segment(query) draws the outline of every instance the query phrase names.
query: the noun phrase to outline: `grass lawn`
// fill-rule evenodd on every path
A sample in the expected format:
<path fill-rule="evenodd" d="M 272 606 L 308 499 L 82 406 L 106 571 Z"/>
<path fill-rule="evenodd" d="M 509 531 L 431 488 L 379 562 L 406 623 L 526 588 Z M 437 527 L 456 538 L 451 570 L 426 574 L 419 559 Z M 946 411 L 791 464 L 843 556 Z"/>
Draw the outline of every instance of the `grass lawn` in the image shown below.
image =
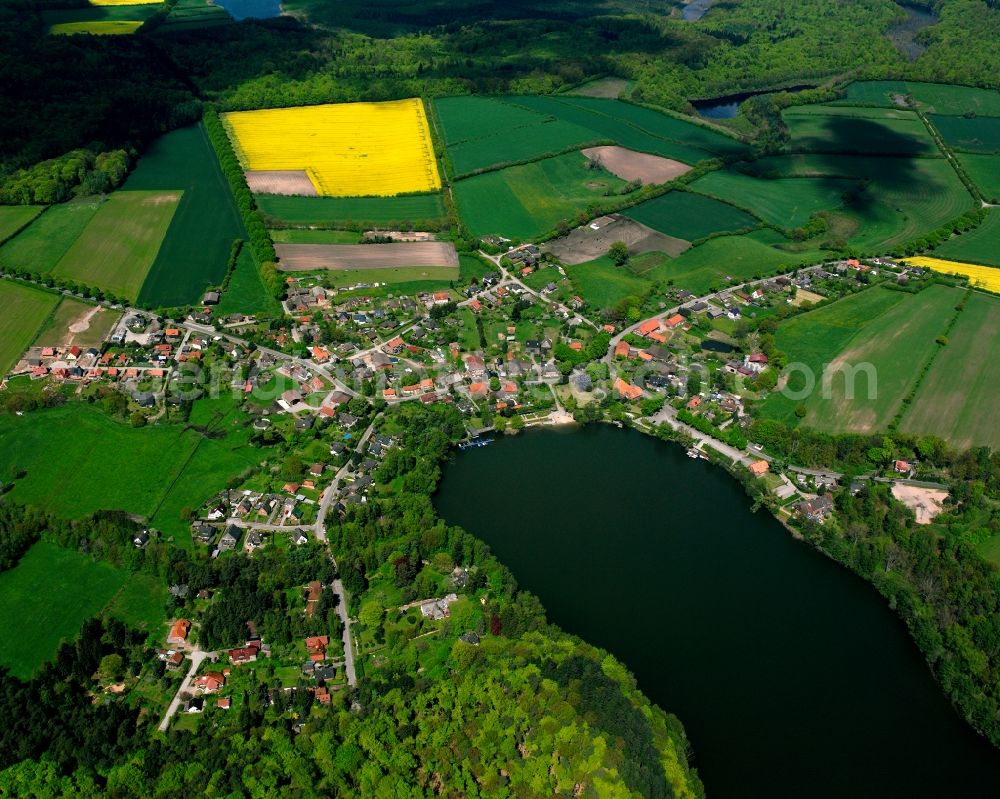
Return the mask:
<path fill-rule="evenodd" d="M 469 281 L 473 278 L 481 278 L 491 271 L 495 271 L 495 267 L 491 264 L 478 257 L 469 255 L 460 255 L 459 278 L 462 281 Z"/>
<path fill-rule="evenodd" d="M 108 614 L 121 620 L 131 627 L 147 631 L 155 631 L 166 621 L 166 604 L 170 596 L 167 588 L 162 579 L 148 574 L 135 573 L 130 575 L 122 588 L 114 598 L 107 609 Z"/>
<path fill-rule="evenodd" d="M 37 542 L 22 558 L 16 567 L 0 574 L 0 621 L 9 636 L 6 644 L 0 651 L 0 664 L 9 668 L 12 674 L 22 679 L 29 679 L 41 664 L 52 658 L 61 641 L 74 639 L 86 619 L 100 613 L 127 581 L 128 573 L 107 563 L 93 560 L 89 556 L 45 542 Z"/>
<path fill-rule="evenodd" d="M 815 378 L 815 386 L 807 397 L 794 399 L 776 391 L 762 405 L 763 414 L 790 423 L 795 423 L 794 411 L 800 403 L 807 410 L 802 425 L 825 432 L 870 432 L 884 429 L 899 410 L 903 399 L 913 386 L 923 364 L 936 348 L 935 338 L 943 333 L 962 294 L 959 290 L 941 286 L 933 286 L 916 295 L 876 288 L 850 296 L 816 310 L 802 314 L 780 325 L 776 335 L 777 347 L 787 353 L 789 361 L 804 364 Z M 831 376 L 830 389 L 824 398 L 822 387 L 824 368 L 830 363 L 859 369 L 855 382 L 853 399 L 849 397 L 845 377 L 826 369 Z M 792 376 L 788 385 L 791 390 L 803 390 L 804 381 L 800 372 Z M 858 368 L 869 363 L 874 370 L 875 382 L 871 384 L 865 370 Z"/>
<path fill-rule="evenodd" d="M 35 343 L 42 346 L 66 346 L 73 345 L 99 348 L 120 317 L 121 313 L 69 297 L 63 297 L 55 311 L 36 337 Z M 70 330 L 71 325 L 81 328 L 86 327 L 75 331 Z"/>
<path fill-rule="evenodd" d="M 180 200 L 180 191 L 118 191 L 111 194 L 98 210 L 82 233 L 54 267 L 53 274 L 89 286 L 96 286 L 120 296 L 135 300 L 158 253 Z"/>
<path fill-rule="evenodd" d="M 138 302 L 159 307 L 170 307 L 198 302 L 205 288 L 219 284 L 224 276 L 233 240 L 247 237 L 229 187 L 202 126 L 198 124 L 174 131 L 156 140 L 144 154 L 124 185 L 125 190 L 184 192 L 159 250 L 138 295 Z"/>
<path fill-rule="evenodd" d="M 920 109 L 926 112 L 947 115 L 962 115 L 971 111 L 980 116 L 1000 116 L 1000 93 L 993 89 L 985 89 L 945 84 L 924 83 L 913 81 L 859 81 L 848 85 L 846 99 L 835 104 L 877 105 L 884 107 L 897 107 L 890 98 L 891 94 L 910 95 Z"/>
<path fill-rule="evenodd" d="M 442 195 L 436 193 L 390 197 L 306 197 L 261 195 L 256 198 L 262 213 L 289 224 L 302 225 L 342 225 L 377 226 L 385 229 L 436 226 L 446 222 L 447 215 Z"/>
<path fill-rule="evenodd" d="M 949 336 L 949 343 L 939 353 L 900 425 L 902 430 L 909 433 L 938 435 L 958 449 L 967 449 L 978 446 L 1000 447 L 1000 427 L 993 416 L 985 410 L 994 406 L 1000 389 L 1000 299 L 973 293 Z"/>
<path fill-rule="evenodd" d="M 347 230 L 299 229 L 274 229 L 269 231 L 272 239 L 275 243 L 310 244 L 358 244 L 362 238 L 361 232 Z"/>
<path fill-rule="evenodd" d="M 665 282 L 672 281 L 677 287 L 686 289 L 698 295 L 705 294 L 714 286 L 724 287 L 728 276 L 739 282 L 759 275 L 764 276 L 778 269 L 789 269 L 797 264 L 820 261 L 824 254 L 818 251 L 789 252 L 775 247 L 787 241 L 772 230 L 762 230 L 740 236 L 724 236 L 711 239 L 673 259 L 661 257 L 659 264 L 643 263 L 648 279 Z M 636 258 L 636 266 L 642 259 Z"/>
<path fill-rule="evenodd" d="M 1000 155 L 958 153 L 956 156 L 965 169 L 968 175 L 987 201 L 993 204 L 1000 203 Z"/>
<path fill-rule="evenodd" d="M 237 313 L 280 316 L 282 312 L 281 305 L 267 289 L 263 282 L 252 250 L 249 244 L 245 244 L 241 251 L 227 289 L 223 294 L 217 307 L 217 313 L 223 315 Z"/>
<path fill-rule="evenodd" d="M 100 198 L 87 197 L 50 207 L 29 225 L 26 229 L 0 248 L 0 263 L 9 266 L 26 268 L 39 273 L 49 273 L 81 234 L 96 213 L 102 202 Z"/>
<path fill-rule="evenodd" d="M 49 34 L 58 35 L 88 34 L 97 35 L 126 35 L 134 33 L 143 23 L 139 20 L 90 20 L 86 21 L 58 23 L 53 25 L 49 28 Z"/>
<path fill-rule="evenodd" d="M 721 170 L 708 174 L 691 184 L 692 189 L 712 197 L 739 205 L 767 222 L 789 229 L 804 226 L 815 212 L 836 209 L 841 205 L 844 192 L 853 184 L 848 180 L 825 178 L 817 179 L 803 178 L 770 180 L 733 171 Z"/>
<path fill-rule="evenodd" d="M 260 461 L 265 456 L 247 443 L 248 435 L 243 426 L 233 429 L 231 422 L 240 418 L 233 411 L 219 418 L 212 426 L 219 438 L 209 438 L 187 426 L 162 424 L 136 429 L 110 418 L 95 406 L 73 402 L 58 408 L 38 410 L 20 417 L 9 414 L 0 415 L 0 462 L 26 471 L 26 476 L 16 483 L 9 496 L 16 501 L 45 506 L 66 517 L 80 517 L 100 509 L 121 509 L 148 518 L 167 535 L 174 535 L 182 546 L 189 540 L 189 525 L 179 517 L 182 507 L 197 508 L 212 494 L 224 488 L 227 480 Z"/>
<path fill-rule="evenodd" d="M 941 258 L 1000 267 L 1000 209 L 993 208 L 985 219 L 976 229 L 950 239 L 934 250 L 933 255 Z"/>
<path fill-rule="evenodd" d="M 44 210 L 45 206 L 0 206 L 0 243 L 4 242 L 33 220 Z"/>
<path fill-rule="evenodd" d="M 330 285 L 337 287 L 351 286 L 360 283 L 386 283 L 393 287 L 405 285 L 418 284 L 425 287 L 440 288 L 444 285 L 459 278 L 460 270 L 454 267 L 444 266 L 439 267 L 417 266 L 415 267 L 401 267 L 374 269 L 356 269 L 324 271 Z M 416 291 L 426 290 L 422 288 Z"/>
<path fill-rule="evenodd" d="M 688 241 L 698 240 L 714 233 L 734 232 L 759 226 L 760 221 L 739 208 L 693 192 L 673 191 L 625 210 L 624 215 L 659 232 Z"/>
<path fill-rule="evenodd" d="M 642 296 L 651 285 L 649 281 L 631 274 L 626 267 L 618 267 L 606 256 L 598 259 L 565 268 L 575 291 L 591 306 L 602 309 L 613 308 L 629 296 Z"/>
<path fill-rule="evenodd" d="M 554 229 L 560 220 L 568 221 L 592 204 L 604 200 L 606 192 L 619 190 L 626 183 L 603 169 L 588 169 L 589 160 L 576 151 L 566 154 L 461 180 L 454 187 L 456 201 L 463 220 L 475 235 L 500 234 L 511 238 L 530 239 Z"/>
<path fill-rule="evenodd" d="M 978 117 L 970 118 L 959 116 L 932 115 L 930 119 L 948 146 L 965 151 L 983 153 L 1000 153 L 1000 117 Z"/>
<path fill-rule="evenodd" d="M 5 375 L 18 360 L 24 351 L 34 339 L 59 302 L 59 295 L 0 278 L 0 307 L 4 308 L 0 316 L 0 376 Z"/>

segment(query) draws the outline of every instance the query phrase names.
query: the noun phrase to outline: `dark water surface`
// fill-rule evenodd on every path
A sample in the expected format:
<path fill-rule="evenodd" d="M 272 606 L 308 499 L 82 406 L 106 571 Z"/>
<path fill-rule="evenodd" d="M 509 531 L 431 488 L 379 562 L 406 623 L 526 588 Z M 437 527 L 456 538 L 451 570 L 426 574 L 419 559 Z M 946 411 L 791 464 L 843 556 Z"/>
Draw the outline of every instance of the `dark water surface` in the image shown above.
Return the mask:
<path fill-rule="evenodd" d="M 699 116 L 706 118 L 721 119 L 728 119 L 737 117 L 739 106 L 750 97 L 781 92 L 798 93 L 806 89 L 815 88 L 811 85 L 797 85 L 785 89 L 773 90 L 744 92 L 701 100 L 691 100 L 692 104 Z"/>
<path fill-rule="evenodd" d="M 684 722 L 710 799 L 759 797 L 908 799 L 1000 796 L 1000 756 L 953 711 L 902 624 L 871 586 L 792 537 L 766 513 L 752 514 L 741 486 L 721 469 L 686 457 L 682 448 L 630 431 L 594 425 L 575 431 L 533 431 L 459 454 L 447 467 L 435 502 L 443 518 L 486 540 L 523 586 L 539 595 L 553 622 L 618 656 L 634 672 L 644 693 Z"/>
<path fill-rule="evenodd" d="M 237 21 L 249 18 L 265 19 L 280 16 L 280 0 L 212 0 L 215 4 L 225 8 Z"/>
<path fill-rule="evenodd" d="M 938 17 L 930 8 L 905 2 L 898 3 L 906 13 L 905 18 L 891 26 L 887 32 L 888 37 L 904 57 L 911 61 L 915 60 L 926 51 L 927 47 L 917 39 L 918 34 L 925 28 L 938 23 Z"/>

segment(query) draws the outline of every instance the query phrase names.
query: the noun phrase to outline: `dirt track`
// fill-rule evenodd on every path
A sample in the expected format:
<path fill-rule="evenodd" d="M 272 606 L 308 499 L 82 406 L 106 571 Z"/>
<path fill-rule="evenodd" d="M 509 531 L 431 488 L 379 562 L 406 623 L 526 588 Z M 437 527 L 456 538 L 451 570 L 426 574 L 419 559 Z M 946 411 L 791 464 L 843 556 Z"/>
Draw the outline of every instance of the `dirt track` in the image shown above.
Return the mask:
<path fill-rule="evenodd" d="M 337 270 L 397 268 L 411 266 L 446 267 L 458 267 L 459 261 L 454 245 L 449 242 L 419 242 L 407 243 L 353 245 L 295 244 L 276 244 L 275 249 L 279 259 L 279 270 L 284 271 L 307 271 L 321 269 Z"/>
<path fill-rule="evenodd" d="M 666 183 L 691 170 L 691 166 L 678 161 L 650 154 L 638 152 L 617 146 L 601 146 L 584 149 L 583 154 L 592 160 L 598 160 L 604 168 L 623 180 L 631 181 L 638 180 L 644 184 L 651 185 Z"/>
<path fill-rule="evenodd" d="M 589 225 L 576 228 L 566 236 L 547 242 L 542 248 L 569 265 L 579 264 L 605 255 L 613 242 L 622 240 L 633 254 L 648 252 L 663 252 L 675 257 L 691 247 L 689 243 L 660 233 L 630 219 L 617 215 L 613 215 L 593 221 L 600 226 L 595 232 Z"/>

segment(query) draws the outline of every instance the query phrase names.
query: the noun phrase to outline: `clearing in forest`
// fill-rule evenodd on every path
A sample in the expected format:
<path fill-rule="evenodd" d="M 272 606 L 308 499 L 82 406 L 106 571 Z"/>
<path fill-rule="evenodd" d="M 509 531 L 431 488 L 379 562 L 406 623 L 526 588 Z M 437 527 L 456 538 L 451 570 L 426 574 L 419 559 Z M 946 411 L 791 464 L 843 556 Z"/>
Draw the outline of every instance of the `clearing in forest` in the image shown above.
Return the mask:
<path fill-rule="evenodd" d="M 403 193 L 436 191 L 441 186 L 423 102 L 415 98 L 400 101 L 335 104 L 227 113 L 223 118 L 241 162 L 248 172 L 304 171 L 320 196 L 391 196 Z"/>

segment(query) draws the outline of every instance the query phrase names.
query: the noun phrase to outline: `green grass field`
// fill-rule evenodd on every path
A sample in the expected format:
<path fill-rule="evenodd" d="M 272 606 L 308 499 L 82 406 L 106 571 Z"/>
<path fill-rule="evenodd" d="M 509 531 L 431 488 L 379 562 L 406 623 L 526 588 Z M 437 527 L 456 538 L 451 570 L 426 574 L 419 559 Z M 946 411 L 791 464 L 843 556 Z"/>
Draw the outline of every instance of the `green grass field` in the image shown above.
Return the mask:
<path fill-rule="evenodd" d="M 622 146 L 691 163 L 721 155 L 742 153 L 745 147 L 735 140 L 702 126 L 652 110 L 613 99 L 561 95 L 555 96 L 523 96 L 496 98 L 468 97 L 443 98 L 435 101 L 435 110 L 455 175 L 460 176 L 500 165 L 536 159 L 570 148 L 603 141 L 612 141 Z"/>
<path fill-rule="evenodd" d="M 934 250 L 933 255 L 941 258 L 1000 267 L 1000 209 L 991 209 L 987 217 L 979 227 L 962 235 L 952 238 Z"/>
<path fill-rule="evenodd" d="M 767 178 L 792 177 L 824 178 L 841 185 L 844 180 L 861 189 L 848 198 L 843 207 L 843 215 L 851 220 L 853 229 L 848 240 L 850 244 L 863 250 L 879 250 L 907 241 L 948 222 L 975 206 L 973 199 L 945 158 L 898 158 L 825 154 L 800 154 L 760 159 L 752 165 L 755 171 Z"/>
<path fill-rule="evenodd" d="M 135 301 L 156 257 L 180 200 L 180 192 L 148 191 L 118 191 L 111 194 L 98 210 L 82 233 L 52 270 L 53 275 L 112 292 Z"/>
<path fill-rule="evenodd" d="M 194 408 L 210 402 L 220 416 L 212 427 L 223 435 L 211 439 L 188 427 L 167 423 L 139 429 L 114 420 L 92 405 L 73 403 L 57 408 L 36 411 L 21 417 L 8 414 L 0 415 L 0 462 L 26 471 L 26 476 L 17 482 L 9 496 L 16 501 L 44 506 L 65 517 L 79 517 L 101 509 L 121 509 L 150 519 L 155 526 L 184 544 L 189 534 L 188 524 L 179 517 L 184 507 L 197 508 L 206 498 L 225 487 L 225 482 L 265 456 L 249 445 L 242 414 L 234 411 L 232 398 L 220 400 L 198 400 Z"/>
<path fill-rule="evenodd" d="M 35 337 L 59 302 L 59 295 L 23 285 L 12 281 L 0 279 L 0 307 L 4 308 L 0 316 L 0 376 L 6 375 Z"/>
<path fill-rule="evenodd" d="M 160 578 L 146 574 L 134 573 L 129 576 L 125 584 L 106 609 L 107 613 L 121 620 L 131 627 L 147 631 L 157 631 L 160 625 L 166 621 L 166 604 L 170 596 L 166 586 Z"/>
<path fill-rule="evenodd" d="M 969 118 L 958 116 L 931 115 L 930 119 L 948 146 L 956 149 L 977 153 L 1000 153 L 1000 117 L 981 117 Z"/>
<path fill-rule="evenodd" d="M 784 110 L 783 116 L 789 128 L 791 138 L 788 147 L 792 152 L 805 152 L 905 156 L 940 156 L 939 152 L 929 132 L 913 111 L 824 105 L 797 106 Z"/>
<path fill-rule="evenodd" d="M 184 191 L 161 248 L 138 295 L 138 303 L 160 307 L 169 307 L 198 302 L 206 287 L 218 284 L 224 276 L 232 242 L 246 234 L 231 192 L 201 124 L 174 131 L 156 140 L 143 156 L 123 187 L 128 190 L 167 191 Z"/>
<path fill-rule="evenodd" d="M 923 83 L 912 81 L 860 81 L 848 85 L 846 98 L 834 104 L 839 105 L 875 105 L 888 108 L 898 107 L 890 98 L 891 94 L 910 95 L 921 111 L 946 115 L 961 115 L 971 112 L 981 116 L 1000 116 L 1000 94 L 995 90 L 944 84 Z"/>
<path fill-rule="evenodd" d="M 0 262 L 6 266 L 19 267 L 40 273 L 50 272 L 78 238 L 96 213 L 102 202 L 100 198 L 87 197 L 50 207 L 33 221 L 28 227 L 0 248 Z"/>
<path fill-rule="evenodd" d="M 972 181 L 980 191 L 988 202 L 995 204 L 1000 203 L 1000 155 L 961 153 L 955 154 Z"/>
<path fill-rule="evenodd" d="M 305 197 L 261 195 L 256 198 L 262 213 L 290 225 L 348 225 L 376 226 L 386 229 L 412 226 L 417 229 L 444 224 L 447 218 L 442 194 L 430 194 L 389 197 Z"/>
<path fill-rule="evenodd" d="M 37 336 L 34 343 L 41 346 L 59 346 L 72 344 L 82 347 L 94 347 L 99 348 L 121 315 L 121 313 L 68 297 L 64 297 Z M 68 329 L 71 325 L 82 324 L 83 319 L 88 320 L 86 329 L 74 332 Z"/>
<path fill-rule="evenodd" d="M 733 203 L 747 209 L 765 221 L 787 229 L 804 226 L 812 215 L 820 211 L 837 209 L 842 203 L 843 194 L 852 185 L 848 180 L 803 178 L 768 180 L 729 170 L 721 170 L 708 174 L 691 184 L 692 189 L 718 199 Z"/>
<path fill-rule="evenodd" d="M 32 221 L 44 210 L 45 206 L 0 206 L 0 243 L 4 242 Z"/>
<path fill-rule="evenodd" d="M 364 234 L 350 230 L 306 229 L 293 228 L 291 229 L 274 229 L 269 231 L 273 243 L 313 244 L 359 244 Z"/>
<path fill-rule="evenodd" d="M 759 275 L 767 275 L 780 268 L 785 269 L 801 263 L 816 262 L 825 255 L 818 251 L 790 252 L 778 249 L 774 246 L 788 242 L 772 230 L 763 230 L 740 236 L 724 236 L 711 239 L 673 259 L 661 258 L 659 263 L 650 267 L 645 275 L 650 279 L 664 282 L 672 280 L 675 286 L 700 294 L 706 293 L 714 286 L 724 287 L 728 284 L 726 278 L 731 277 L 738 282 Z"/>
<path fill-rule="evenodd" d="M 994 407 L 1000 387 L 1000 300 L 982 295 L 972 294 L 949 336 L 949 342 L 941 351 L 920 386 L 916 398 L 903 418 L 900 426 L 903 432 L 938 435 L 960 450 L 979 446 L 1000 447 L 1000 427 L 988 409 Z"/>
<path fill-rule="evenodd" d="M 673 191 L 625 210 L 624 215 L 661 233 L 688 241 L 698 240 L 714 233 L 734 232 L 759 226 L 760 221 L 747 213 L 733 206 L 693 192 Z"/>
<path fill-rule="evenodd" d="M 385 283 L 392 287 L 418 283 L 439 288 L 459 278 L 460 270 L 453 267 L 435 267 L 419 266 L 417 267 L 402 267 L 374 269 L 331 270 L 324 273 L 332 286 L 339 287 L 351 286 L 360 283 Z"/>
<path fill-rule="evenodd" d="M 591 306 L 602 309 L 614 308 L 625 298 L 644 294 L 650 285 L 649 281 L 631 274 L 626 268 L 617 266 L 606 256 L 595 260 L 565 268 L 575 291 Z"/>
<path fill-rule="evenodd" d="M 128 577 L 127 572 L 83 554 L 43 541 L 35 544 L 21 559 L 16 567 L 0 574 L 0 621 L 8 636 L 6 645 L 0 649 L 0 664 L 8 667 L 13 675 L 28 680 L 41 664 L 52 658 L 61 642 L 74 640 L 86 618 L 99 614 L 125 584 Z"/>
<path fill-rule="evenodd" d="M 283 312 L 280 303 L 269 293 L 262 280 L 253 252 L 248 245 L 244 245 L 241 251 L 227 289 L 223 294 L 216 312 L 223 315 L 237 313 L 280 316 Z"/>
<path fill-rule="evenodd" d="M 593 203 L 602 201 L 606 191 L 616 191 L 626 183 L 602 169 L 588 169 L 588 159 L 577 152 L 562 155 L 461 180 L 454 185 L 454 192 L 459 211 L 466 224 L 475 235 L 500 234 L 511 238 L 529 239 L 554 229 L 560 220 L 571 221 L 575 215 Z"/>
<path fill-rule="evenodd" d="M 211 5 L 205 0 L 179 0 L 171 8 L 166 20 L 155 30 L 155 34 L 168 34 L 233 23 L 233 19 L 225 9 L 218 5 Z"/>
<path fill-rule="evenodd" d="M 134 33 L 144 23 L 140 20 L 85 20 L 87 21 L 66 22 L 54 24 L 49 29 L 49 33 L 53 35 L 69 35 L 84 34 L 105 36 L 110 35 L 126 35 Z"/>
<path fill-rule="evenodd" d="M 844 431 L 863 433 L 884 430 L 902 406 L 902 400 L 915 384 L 922 365 L 937 346 L 934 339 L 943 333 L 962 294 L 959 290 L 941 286 L 933 286 L 916 295 L 876 288 L 853 295 L 811 312 L 807 312 L 781 324 L 776 334 L 777 347 L 788 354 L 789 363 L 805 364 L 816 382 L 806 397 L 790 397 L 780 392 L 773 393 L 762 405 L 762 414 L 794 425 L 796 407 L 802 405 L 807 410 L 802 425 L 825 432 Z M 852 399 L 844 373 L 836 373 L 836 365 L 857 370 Z M 802 373 L 795 370 L 789 382 L 789 390 L 798 391 L 805 389 Z M 829 377 L 829 391 L 823 391 L 824 369 Z M 874 371 L 875 379 L 869 383 L 866 364 Z"/>

